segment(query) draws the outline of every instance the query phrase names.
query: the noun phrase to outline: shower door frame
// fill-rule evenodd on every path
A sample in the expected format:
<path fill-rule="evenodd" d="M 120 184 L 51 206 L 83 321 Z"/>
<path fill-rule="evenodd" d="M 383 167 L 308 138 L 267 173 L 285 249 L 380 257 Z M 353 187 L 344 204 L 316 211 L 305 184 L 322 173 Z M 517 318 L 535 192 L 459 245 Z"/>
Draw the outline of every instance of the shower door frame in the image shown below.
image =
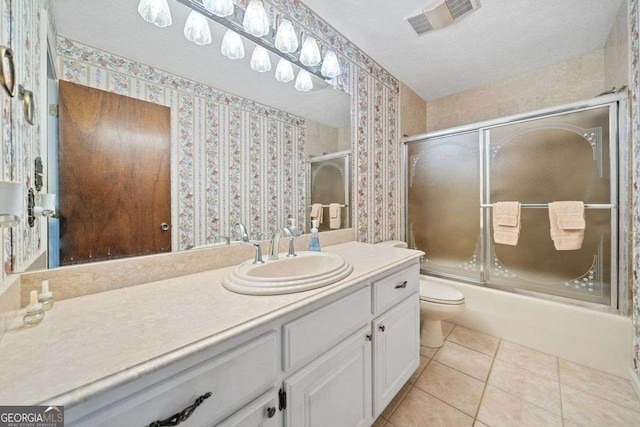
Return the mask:
<path fill-rule="evenodd" d="M 629 229 L 631 217 L 628 209 L 619 209 L 620 206 L 630 207 L 629 143 L 628 116 L 628 92 L 621 92 L 592 99 L 476 123 L 455 127 L 403 138 L 403 163 L 405 170 L 403 174 L 404 195 L 405 241 L 408 237 L 408 182 L 407 178 L 408 162 L 408 148 L 410 144 L 436 138 L 472 132 L 478 132 L 480 164 L 479 188 L 480 212 L 479 237 L 480 241 L 480 273 L 477 280 L 445 273 L 427 273 L 430 275 L 467 282 L 492 288 L 585 307 L 601 311 L 617 313 L 625 315 L 629 313 L 629 297 L 630 293 L 629 278 Z M 489 163 L 487 146 L 489 131 L 494 128 L 598 108 L 609 107 L 610 138 L 609 142 L 610 174 L 611 228 L 611 264 L 610 305 L 585 301 L 507 286 L 489 283 L 486 270 L 489 240 L 487 236 L 489 188 L 485 184 L 489 178 Z M 626 284 L 620 282 L 620 278 L 627 278 Z M 627 227 L 620 228 L 624 223 Z"/>

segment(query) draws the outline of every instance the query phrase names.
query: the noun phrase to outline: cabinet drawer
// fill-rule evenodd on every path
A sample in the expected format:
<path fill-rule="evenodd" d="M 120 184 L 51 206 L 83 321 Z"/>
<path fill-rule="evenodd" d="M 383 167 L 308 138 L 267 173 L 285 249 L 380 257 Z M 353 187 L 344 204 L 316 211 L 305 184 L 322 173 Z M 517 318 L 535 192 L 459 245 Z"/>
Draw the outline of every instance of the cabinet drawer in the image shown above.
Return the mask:
<path fill-rule="evenodd" d="M 373 285 L 373 308 L 374 314 L 379 314 L 416 292 L 419 292 L 419 264 L 416 263 L 412 265 L 374 282 Z"/>
<path fill-rule="evenodd" d="M 273 389 L 239 411 L 221 423 L 216 427 L 275 427 L 281 424 L 280 419 L 282 413 L 278 409 L 278 389 Z"/>
<path fill-rule="evenodd" d="M 283 337 L 284 353 L 283 367 L 285 371 L 301 366 L 346 337 L 351 333 L 368 322 L 371 311 L 371 291 L 369 286 L 342 298 L 298 319 L 283 325 Z"/>
<path fill-rule="evenodd" d="M 210 425 L 237 410 L 274 386 L 278 370 L 277 361 L 277 333 L 270 332 L 155 384 L 115 403 L 78 421 L 75 425 L 90 426 L 145 426 L 157 420 L 163 420 L 193 404 L 197 398 L 210 392 L 211 396 L 204 400 L 193 413 L 185 425 L 200 426 Z"/>

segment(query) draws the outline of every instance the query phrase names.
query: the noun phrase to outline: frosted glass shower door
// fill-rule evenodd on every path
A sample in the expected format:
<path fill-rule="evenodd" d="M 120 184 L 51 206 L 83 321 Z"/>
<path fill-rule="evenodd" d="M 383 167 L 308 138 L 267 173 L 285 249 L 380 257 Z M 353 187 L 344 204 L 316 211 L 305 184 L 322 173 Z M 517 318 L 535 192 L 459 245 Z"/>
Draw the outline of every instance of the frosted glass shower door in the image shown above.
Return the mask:
<path fill-rule="evenodd" d="M 408 174 L 407 179 L 407 227 L 409 247 L 422 250 L 426 253 L 421 262 L 421 270 L 463 278 L 480 281 L 481 263 L 479 238 L 480 234 L 480 173 L 479 132 L 471 132 L 430 139 L 408 144 L 407 153 Z"/>
<path fill-rule="evenodd" d="M 611 127 L 611 117 L 615 121 L 615 108 L 606 106 L 491 128 L 483 131 L 485 168 L 485 187 L 483 195 L 486 259 L 487 265 L 484 280 L 492 285 L 543 293 L 582 301 L 607 305 L 611 304 L 612 262 L 612 250 L 615 246 L 615 210 L 616 198 L 615 183 L 611 179 L 615 174 L 615 143 L 615 126 Z M 548 209 L 547 204 L 554 201 L 583 201 L 591 207 L 585 211 L 586 227 L 584 243 L 579 251 L 557 251 L 550 236 Z M 492 237 L 490 205 L 499 201 L 519 201 L 524 204 L 521 216 L 522 228 L 517 246 L 494 244 Z"/>

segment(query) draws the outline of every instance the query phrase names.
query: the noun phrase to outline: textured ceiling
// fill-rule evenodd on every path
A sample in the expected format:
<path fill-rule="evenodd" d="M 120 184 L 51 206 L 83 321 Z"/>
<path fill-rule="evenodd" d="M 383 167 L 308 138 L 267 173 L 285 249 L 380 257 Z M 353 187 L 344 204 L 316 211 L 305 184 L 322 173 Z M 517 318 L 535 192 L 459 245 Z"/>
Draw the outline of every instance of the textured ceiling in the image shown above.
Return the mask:
<path fill-rule="evenodd" d="M 293 82 L 285 84 L 275 80 L 274 75 L 277 59 L 271 55 L 272 71 L 263 74 L 251 71 L 249 63 L 254 44 L 245 40 L 246 55 L 243 60 L 233 61 L 221 55 L 219 47 L 225 30 L 219 25 L 210 21 L 213 43 L 207 46 L 198 46 L 185 39 L 183 29 L 189 9 L 173 0 L 169 0 L 173 18 L 173 25 L 167 28 L 159 28 L 145 22 L 137 12 L 138 0 L 55 0 L 53 4 L 56 23 L 59 34 L 115 54 L 137 60 L 150 66 L 210 85 L 223 90 L 333 127 L 342 128 L 350 126 L 350 97 L 317 79 L 313 83 L 324 85 L 322 89 L 304 93 L 296 91 Z"/>
<path fill-rule="evenodd" d="M 428 101 L 561 62 L 603 48 L 622 0 L 480 0 L 480 8 L 447 28 L 418 37 L 403 19 L 418 13 L 430 0 L 304 0 L 302 1 L 394 75 Z"/>

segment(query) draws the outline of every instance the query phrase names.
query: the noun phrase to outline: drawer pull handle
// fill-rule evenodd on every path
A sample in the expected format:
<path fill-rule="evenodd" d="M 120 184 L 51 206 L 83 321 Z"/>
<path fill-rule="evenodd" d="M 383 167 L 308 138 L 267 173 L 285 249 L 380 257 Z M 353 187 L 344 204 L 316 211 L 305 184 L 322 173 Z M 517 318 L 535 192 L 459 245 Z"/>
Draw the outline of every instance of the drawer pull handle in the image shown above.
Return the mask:
<path fill-rule="evenodd" d="M 384 325 L 380 325 L 379 328 L 380 331 L 383 332 L 385 331 L 386 327 Z"/>
<path fill-rule="evenodd" d="M 152 423 L 147 427 L 159 427 L 176 426 L 187 420 L 194 412 L 201 403 L 213 394 L 209 392 L 197 398 L 194 403 L 181 411 L 175 414 L 164 420 L 159 420 Z"/>
<path fill-rule="evenodd" d="M 406 288 L 408 282 L 406 281 L 404 281 L 404 282 L 395 286 L 395 290 L 396 289 Z"/>
<path fill-rule="evenodd" d="M 268 418 L 272 418 L 275 414 L 276 412 L 276 408 L 274 407 L 270 407 L 268 408 L 267 409 L 267 416 Z"/>

